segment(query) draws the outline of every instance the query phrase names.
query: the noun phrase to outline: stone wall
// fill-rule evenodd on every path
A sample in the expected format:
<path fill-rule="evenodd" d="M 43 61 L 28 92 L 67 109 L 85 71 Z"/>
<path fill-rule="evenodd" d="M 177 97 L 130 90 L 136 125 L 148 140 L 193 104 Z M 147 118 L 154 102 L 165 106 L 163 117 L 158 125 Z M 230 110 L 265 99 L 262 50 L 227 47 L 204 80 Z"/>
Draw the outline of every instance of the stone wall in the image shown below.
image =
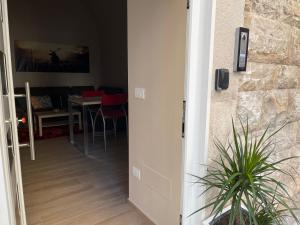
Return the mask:
<path fill-rule="evenodd" d="M 245 26 L 250 28 L 249 63 L 248 74 L 244 75 L 239 87 L 239 95 L 237 113 L 244 116 L 248 115 L 252 125 L 259 129 L 263 129 L 270 121 L 275 127 L 287 119 L 297 122 L 300 118 L 300 35 L 300 0 L 247 0 L 245 10 Z"/>
<path fill-rule="evenodd" d="M 246 0 L 245 7 L 245 26 L 250 28 L 251 34 L 249 48 L 249 67 L 248 74 L 244 75 L 240 83 L 238 91 L 237 114 L 244 117 L 248 115 L 252 126 L 258 131 L 264 129 L 269 124 L 275 129 L 282 125 L 286 121 L 291 121 L 292 123 L 276 136 L 277 158 L 296 155 L 300 155 L 300 0 Z M 300 174 L 296 175 L 297 185 L 290 180 L 284 182 L 288 184 L 295 199 L 300 196 Z M 300 163 L 295 160 L 292 165 L 297 172 L 300 172 Z"/>
<path fill-rule="evenodd" d="M 217 154 L 212 140 L 217 137 L 225 142 L 231 130 L 230 123 L 231 116 L 236 120 L 239 116 L 242 118 L 249 118 L 249 122 L 253 132 L 261 132 L 270 124 L 272 129 L 278 128 L 286 121 L 292 121 L 292 123 L 282 130 L 275 138 L 277 151 L 276 155 L 277 159 L 294 155 L 300 155 L 300 0 L 245 0 L 244 7 L 244 22 L 239 25 L 251 28 L 250 29 L 249 58 L 247 72 L 243 73 L 231 73 L 230 86 L 228 90 L 221 92 L 212 91 L 210 129 L 210 142 L 209 159 L 215 158 Z M 214 64 L 214 68 L 227 67 L 232 68 L 233 57 L 222 61 L 219 57 L 224 57 L 219 53 L 223 51 L 224 46 L 219 43 L 218 31 L 223 23 L 227 23 L 227 16 L 219 18 L 217 13 L 216 24 L 216 34 Z M 289 185 L 294 199 L 300 198 L 300 160 L 295 160 L 291 164 L 298 173 L 295 184 L 290 179 L 284 182 Z M 228 37 L 227 41 L 228 49 L 233 48 L 233 42 Z M 218 4 L 217 0 L 217 10 L 220 10 Z M 232 35 L 232 31 L 226 32 Z M 220 47 L 222 51 L 217 51 Z"/>

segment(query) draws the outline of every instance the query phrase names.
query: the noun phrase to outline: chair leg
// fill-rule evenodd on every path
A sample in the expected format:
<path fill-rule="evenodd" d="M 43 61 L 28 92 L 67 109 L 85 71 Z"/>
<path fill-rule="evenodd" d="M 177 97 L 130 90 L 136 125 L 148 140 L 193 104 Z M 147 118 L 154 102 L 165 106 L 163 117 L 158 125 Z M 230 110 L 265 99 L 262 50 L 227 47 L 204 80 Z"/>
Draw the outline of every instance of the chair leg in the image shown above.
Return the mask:
<path fill-rule="evenodd" d="M 93 143 L 96 135 L 95 132 L 96 126 L 96 122 L 98 117 L 98 113 L 95 115 L 93 129 L 94 129 L 93 134 Z"/>
<path fill-rule="evenodd" d="M 92 114 L 93 113 L 89 110 L 90 117 L 91 121 L 92 129 L 93 143 L 94 145 L 95 141 L 95 122 L 96 122 L 93 117 Z"/>
<path fill-rule="evenodd" d="M 113 120 L 114 132 L 115 137 L 117 137 L 117 119 L 113 119 L 112 122 Z"/>
<path fill-rule="evenodd" d="M 92 130 L 93 140 L 93 144 L 95 144 L 95 124 L 96 123 L 92 122 Z"/>
<path fill-rule="evenodd" d="M 106 122 L 104 118 L 103 119 L 103 132 L 104 142 L 104 146 L 105 152 L 107 152 L 107 148 L 106 135 Z"/>
<path fill-rule="evenodd" d="M 129 140 L 129 136 L 128 133 L 129 135 L 128 122 L 128 118 L 126 110 L 123 104 L 122 109 L 123 111 L 125 116 L 126 126 L 126 132 L 127 140 L 129 143 L 128 138 Z"/>

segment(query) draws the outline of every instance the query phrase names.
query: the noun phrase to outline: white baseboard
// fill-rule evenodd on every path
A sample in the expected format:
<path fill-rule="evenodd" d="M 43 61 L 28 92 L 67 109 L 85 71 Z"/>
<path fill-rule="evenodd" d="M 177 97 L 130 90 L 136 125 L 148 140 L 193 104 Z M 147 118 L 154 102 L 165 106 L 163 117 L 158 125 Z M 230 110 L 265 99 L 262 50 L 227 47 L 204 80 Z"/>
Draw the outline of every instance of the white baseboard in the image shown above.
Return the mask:
<path fill-rule="evenodd" d="M 156 222 L 155 221 L 155 220 L 145 212 L 141 208 L 136 202 L 129 198 L 128 197 L 128 201 L 139 211 L 146 217 L 148 218 L 146 219 L 149 219 L 153 224 L 158 225 L 160 225 Z"/>

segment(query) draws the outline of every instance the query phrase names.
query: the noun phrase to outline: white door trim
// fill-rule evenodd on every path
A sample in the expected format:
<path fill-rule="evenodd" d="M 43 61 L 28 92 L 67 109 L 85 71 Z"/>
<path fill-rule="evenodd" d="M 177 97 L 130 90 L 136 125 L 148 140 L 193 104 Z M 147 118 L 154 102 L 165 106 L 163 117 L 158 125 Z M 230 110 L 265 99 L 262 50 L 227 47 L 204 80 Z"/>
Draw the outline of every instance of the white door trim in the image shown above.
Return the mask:
<path fill-rule="evenodd" d="M 215 26 L 216 0 L 191 0 L 190 4 L 188 24 L 187 55 L 187 64 L 186 87 L 185 93 L 186 99 L 186 113 L 185 128 L 184 151 L 183 201 L 182 212 L 182 225 L 200 225 L 205 216 L 203 212 L 198 213 L 189 218 L 188 216 L 202 205 L 203 206 L 205 200 L 203 196 L 199 197 L 200 193 L 199 186 L 191 184 L 192 178 L 188 173 L 202 176 L 206 173 L 203 165 L 207 162 L 209 130 L 209 122 L 211 91 L 213 71 L 212 72 L 213 64 L 214 36 Z"/>

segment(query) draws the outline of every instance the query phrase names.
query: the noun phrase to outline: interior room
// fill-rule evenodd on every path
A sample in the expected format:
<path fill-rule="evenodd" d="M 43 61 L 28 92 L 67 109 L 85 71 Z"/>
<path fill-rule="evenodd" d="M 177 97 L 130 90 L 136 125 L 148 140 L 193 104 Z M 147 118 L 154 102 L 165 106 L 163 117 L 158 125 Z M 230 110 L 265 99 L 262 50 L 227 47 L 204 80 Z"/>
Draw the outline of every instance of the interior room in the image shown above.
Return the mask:
<path fill-rule="evenodd" d="M 0 0 L 0 9 L 0 225 L 174 225 L 267 224 L 300 224 L 300 181 L 299 177 L 300 117 L 300 0 L 247 0 L 243 1 L 221 0 L 43 0 Z"/>
<path fill-rule="evenodd" d="M 26 211 L 28 224 L 115 224 L 121 221 L 139 224 L 152 224 L 140 212 L 127 202 L 128 194 L 128 139 L 127 129 L 128 99 L 127 94 L 128 86 L 127 51 L 127 1 L 115 1 L 111 3 L 104 1 L 87 1 L 73 0 L 55 1 L 51 0 L 43 1 L 32 0 L 27 1 L 9 0 L 10 32 L 14 78 L 15 94 L 25 94 L 25 82 L 29 83 L 30 87 L 33 124 L 33 132 L 35 144 L 36 160 L 32 161 L 28 152 L 24 150 L 21 156 Z M 70 142 L 68 103 L 71 97 L 78 99 L 82 97 L 92 98 L 96 101 L 107 99 L 107 106 L 89 103 L 87 106 L 78 104 L 73 105 L 73 146 Z M 24 144 L 30 140 L 30 132 L 27 121 L 19 124 L 19 141 Z M 26 98 L 16 98 L 17 116 L 27 118 Z M 84 129 L 87 129 L 89 151 L 84 140 L 86 134 Z M 116 96 L 123 99 L 115 100 Z"/>

